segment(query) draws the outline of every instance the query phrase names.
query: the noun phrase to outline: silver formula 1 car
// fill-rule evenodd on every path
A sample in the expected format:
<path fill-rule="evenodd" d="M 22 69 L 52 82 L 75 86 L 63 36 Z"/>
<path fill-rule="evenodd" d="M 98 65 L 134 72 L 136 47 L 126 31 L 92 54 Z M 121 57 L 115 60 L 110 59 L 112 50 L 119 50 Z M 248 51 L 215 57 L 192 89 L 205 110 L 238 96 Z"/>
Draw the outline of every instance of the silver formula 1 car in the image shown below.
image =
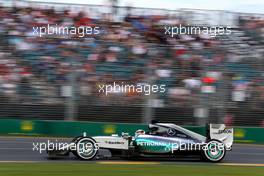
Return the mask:
<path fill-rule="evenodd" d="M 149 125 L 149 129 L 146 133 L 144 130 L 137 130 L 134 136 L 131 136 L 123 132 L 121 136 L 114 134 L 111 136 L 102 136 L 88 137 L 85 135 L 74 138 L 71 143 L 59 149 L 47 150 L 50 157 L 65 155 L 69 155 L 70 152 L 80 159 L 87 160 L 91 160 L 97 158 L 99 150 L 106 149 L 111 152 L 111 157 L 117 156 L 125 158 L 153 157 L 158 158 L 170 157 L 174 158 L 178 156 L 187 155 L 199 155 L 204 161 L 219 162 L 225 157 L 226 152 L 231 150 L 233 142 L 233 128 L 228 128 L 223 124 L 211 124 L 207 126 L 207 135 L 203 136 L 179 126 L 169 123 L 153 123 Z"/>

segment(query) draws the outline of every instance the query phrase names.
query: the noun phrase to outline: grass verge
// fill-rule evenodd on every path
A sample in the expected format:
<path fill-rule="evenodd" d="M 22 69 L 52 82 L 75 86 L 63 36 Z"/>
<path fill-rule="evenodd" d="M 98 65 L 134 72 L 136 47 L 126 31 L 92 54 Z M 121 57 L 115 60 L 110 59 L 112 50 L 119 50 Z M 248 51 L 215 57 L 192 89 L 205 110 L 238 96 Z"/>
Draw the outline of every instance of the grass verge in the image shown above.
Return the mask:
<path fill-rule="evenodd" d="M 126 164 L 108 164 L 86 163 L 71 163 L 65 162 L 67 163 L 0 163 L 0 175 L 7 176 L 55 176 L 59 175 L 68 176 L 129 176 L 170 176 L 174 175 L 185 176 L 263 176 L 264 171 L 264 167 L 258 167 L 232 166 L 223 166 L 211 164 L 206 165 L 202 164 L 189 164 L 185 165 L 181 164 L 180 165 L 174 164 L 138 164 L 134 165 Z"/>

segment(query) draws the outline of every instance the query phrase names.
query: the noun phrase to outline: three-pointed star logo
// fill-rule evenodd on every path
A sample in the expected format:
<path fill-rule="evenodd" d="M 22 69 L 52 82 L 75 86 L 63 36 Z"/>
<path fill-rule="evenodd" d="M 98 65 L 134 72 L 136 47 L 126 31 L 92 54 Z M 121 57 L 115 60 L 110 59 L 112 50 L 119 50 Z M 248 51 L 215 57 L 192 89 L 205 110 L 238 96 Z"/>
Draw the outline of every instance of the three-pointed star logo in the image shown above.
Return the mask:
<path fill-rule="evenodd" d="M 176 134 L 176 130 L 172 128 L 169 128 L 167 132 L 169 136 L 174 136 Z"/>

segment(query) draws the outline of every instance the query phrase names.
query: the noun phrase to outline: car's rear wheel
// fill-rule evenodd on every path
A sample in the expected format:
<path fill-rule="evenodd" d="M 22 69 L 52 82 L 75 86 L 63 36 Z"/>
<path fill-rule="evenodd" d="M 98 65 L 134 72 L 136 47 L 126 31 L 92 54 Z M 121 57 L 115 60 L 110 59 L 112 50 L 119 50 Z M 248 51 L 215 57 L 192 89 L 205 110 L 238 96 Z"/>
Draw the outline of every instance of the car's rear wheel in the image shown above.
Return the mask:
<path fill-rule="evenodd" d="M 81 137 L 83 138 L 79 138 L 75 141 L 76 147 L 76 151 L 72 152 L 74 155 L 80 159 L 85 160 L 91 160 L 95 157 L 98 152 L 98 146 L 95 140 L 89 137 Z"/>
<path fill-rule="evenodd" d="M 202 154 L 202 158 L 207 161 L 214 162 L 219 162 L 225 157 L 226 151 L 224 144 L 220 141 L 216 140 L 211 140 L 203 147 Z"/>

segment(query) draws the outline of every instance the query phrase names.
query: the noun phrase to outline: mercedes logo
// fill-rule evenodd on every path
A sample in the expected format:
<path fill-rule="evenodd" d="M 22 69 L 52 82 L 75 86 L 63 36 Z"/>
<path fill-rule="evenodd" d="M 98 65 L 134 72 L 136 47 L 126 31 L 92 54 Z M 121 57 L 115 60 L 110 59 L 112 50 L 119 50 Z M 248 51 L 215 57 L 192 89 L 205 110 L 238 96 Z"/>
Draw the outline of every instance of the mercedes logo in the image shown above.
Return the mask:
<path fill-rule="evenodd" d="M 176 130 L 172 128 L 169 128 L 167 132 L 169 136 L 174 136 L 176 134 Z"/>

